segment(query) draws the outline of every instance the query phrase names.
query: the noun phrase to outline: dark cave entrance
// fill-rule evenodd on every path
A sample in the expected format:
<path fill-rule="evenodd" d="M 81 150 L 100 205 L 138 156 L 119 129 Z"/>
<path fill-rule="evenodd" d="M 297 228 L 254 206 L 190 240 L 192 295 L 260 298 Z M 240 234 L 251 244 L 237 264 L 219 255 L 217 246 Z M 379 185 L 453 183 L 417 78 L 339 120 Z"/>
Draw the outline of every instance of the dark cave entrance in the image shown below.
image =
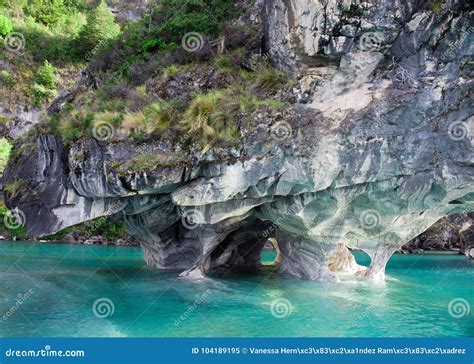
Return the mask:
<path fill-rule="evenodd" d="M 258 273 L 263 265 L 266 267 L 270 266 L 274 267 L 279 264 L 281 257 L 280 249 L 276 240 L 272 238 L 266 237 L 270 223 L 261 221 L 257 219 L 250 219 L 237 230 L 229 234 L 213 251 L 210 256 L 209 272 L 218 274 L 225 273 L 249 272 Z"/>

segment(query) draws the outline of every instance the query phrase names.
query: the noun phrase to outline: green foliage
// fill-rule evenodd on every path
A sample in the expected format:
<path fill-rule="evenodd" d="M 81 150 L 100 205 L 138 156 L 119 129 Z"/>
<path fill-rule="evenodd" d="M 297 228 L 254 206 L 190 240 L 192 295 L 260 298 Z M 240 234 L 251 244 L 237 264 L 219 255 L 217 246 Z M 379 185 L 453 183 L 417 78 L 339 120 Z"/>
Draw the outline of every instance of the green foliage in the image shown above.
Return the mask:
<path fill-rule="evenodd" d="M 31 16 L 40 22 L 48 26 L 52 26 L 56 25 L 62 21 L 67 13 L 67 9 L 65 5 L 63 0 L 32 0 L 34 1 L 29 1 L 26 7 L 26 14 Z"/>
<path fill-rule="evenodd" d="M 134 139 L 138 141 L 144 141 L 153 138 L 157 138 L 162 133 L 178 123 L 179 113 L 175 104 L 171 101 L 163 101 L 159 102 L 156 102 L 148 106 L 142 111 L 134 113 L 129 113 L 125 115 L 122 124 L 122 128 L 131 132 Z"/>
<path fill-rule="evenodd" d="M 47 101 L 50 101 L 56 94 L 56 68 L 47 61 L 45 60 L 41 66 L 37 70 L 34 78 L 35 82 L 32 87 L 32 91 L 34 98 L 35 104 L 39 105 Z"/>
<path fill-rule="evenodd" d="M 163 76 L 171 78 L 176 76 L 181 73 L 192 71 L 195 65 L 191 63 L 189 64 L 180 65 L 178 64 L 172 64 L 164 68 L 162 72 Z"/>
<path fill-rule="evenodd" d="M 109 41 L 117 37 L 120 32 L 120 26 L 116 23 L 113 15 L 108 8 L 106 2 L 102 0 L 96 8 L 90 12 L 87 18 L 87 24 L 82 29 L 78 36 L 77 45 L 78 51 L 81 55 L 85 55 L 104 45 Z"/>
<path fill-rule="evenodd" d="M 42 238 L 49 241 L 61 241 L 61 239 L 64 235 L 72 233 L 78 233 L 82 238 L 88 239 L 94 236 L 103 236 L 109 240 L 126 239 L 130 239 L 123 221 L 124 220 L 114 221 L 114 217 L 101 217 L 73 226 L 68 227 L 54 234 Z"/>
<path fill-rule="evenodd" d="M 146 152 L 139 154 L 118 168 L 118 172 L 123 173 L 128 170 L 137 171 L 150 171 L 154 170 L 159 167 L 171 167 L 183 162 L 187 159 L 185 156 L 175 153 L 168 154 L 166 155 L 155 152 Z"/>
<path fill-rule="evenodd" d="M 287 78 L 285 74 L 277 69 L 272 67 L 266 67 L 256 72 L 254 84 L 254 88 L 261 89 L 267 92 L 274 92 L 278 90 L 282 86 L 287 83 Z"/>
<path fill-rule="evenodd" d="M 39 67 L 37 71 L 35 76 L 35 80 L 38 84 L 43 86 L 49 89 L 53 89 L 55 88 L 56 80 L 56 68 L 52 65 L 46 60 L 43 63 L 43 65 Z"/>
<path fill-rule="evenodd" d="M 74 142 L 87 135 L 90 135 L 94 124 L 94 114 L 90 112 L 83 113 L 85 112 L 76 111 L 65 115 L 59 120 L 53 118 L 54 121 L 50 121 L 50 125 L 54 127 L 56 131 L 62 138 L 64 142 L 69 143 Z"/>
<path fill-rule="evenodd" d="M 240 102 L 231 92 L 219 90 L 196 96 L 187 110 L 184 115 L 184 125 L 187 130 L 189 136 L 198 142 L 205 150 L 209 149 L 212 145 L 218 142 L 224 142 L 235 143 L 239 141 L 239 130 L 234 121 L 234 116 L 241 108 Z"/>
<path fill-rule="evenodd" d="M 156 0 L 156 4 L 151 7 L 152 11 L 140 21 L 129 23 L 122 33 L 124 35 L 119 46 L 123 54 L 123 58 L 117 60 L 111 68 L 116 69 L 121 68 L 127 70 L 126 64 L 130 64 L 138 59 L 142 59 L 159 50 L 171 50 L 181 47 L 182 38 L 186 33 L 196 32 L 204 36 L 217 37 L 223 29 L 226 21 L 238 15 L 234 2 L 227 0 Z"/>
<path fill-rule="evenodd" d="M 2 7 L 13 10 L 13 11 L 18 12 L 22 11 L 23 8 L 28 4 L 28 0 L 0 0 L 0 7 Z"/>
<path fill-rule="evenodd" d="M 82 15 L 75 13 L 67 16 L 64 20 L 64 23 L 59 24 L 53 29 L 41 23 L 36 22 L 33 17 L 25 17 L 18 27 L 18 31 L 22 33 L 27 40 L 26 45 L 27 52 L 32 55 L 35 61 L 40 62 L 45 60 L 56 61 L 76 61 L 74 47 L 72 43 L 74 34 L 78 34 L 79 29 L 73 29 L 80 26 L 80 18 Z M 78 19 L 74 20 L 75 16 Z"/>
<path fill-rule="evenodd" d="M 443 9 L 443 5 L 441 0 L 434 0 L 432 3 L 432 8 L 434 13 L 437 15 L 441 14 L 441 13 Z"/>
<path fill-rule="evenodd" d="M 39 105 L 52 99 L 56 96 L 56 91 L 45 87 L 46 86 L 40 85 L 35 83 L 32 87 L 32 91 L 34 98 L 34 103 L 35 105 Z"/>
<path fill-rule="evenodd" d="M 0 208 L 0 221 L 3 226 L 3 231 L 2 235 L 7 235 L 11 237 L 15 236 L 20 238 L 26 236 L 26 229 L 22 226 L 17 227 L 19 228 L 14 229 L 8 228 L 6 227 L 4 222 L 6 217 L 7 217 L 11 218 L 12 214 L 3 204 L 3 200 L 2 202 L 2 206 Z"/>
<path fill-rule="evenodd" d="M 12 146 L 8 140 L 4 138 L 0 138 L 0 174 L 2 174 L 6 167 L 8 163 L 10 157 Z"/>
<path fill-rule="evenodd" d="M 5 14 L 0 11 L 0 36 L 5 36 L 9 34 L 13 31 L 13 24 L 11 19 Z"/>
<path fill-rule="evenodd" d="M 0 84 L 4 85 L 5 87 L 10 88 L 14 86 L 14 79 L 12 75 L 7 71 L 6 70 L 2 70 L 1 72 L 0 70 Z"/>
<path fill-rule="evenodd" d="M 66 34 L 71 38 L 74 38 L 78 36 L 80 32 L 87 22 L 87 17 L 81 12 L 77 11 L 73 11 L 68 14 L 64 19 L 60 31 Z"/>
<path fill-rule="evenodd" d="M 151 16 L 154 19 L 162 19 L 151 31 L 147 40 L 156 39 L 161 39 L 167 44 L 180 45 L 183 35 L 189 32 L 197 32 L 204 35 L 216 36 L 223 30 L 224 21 L 237 14 L 233 1 L 221 0 L 161 0 Z M 145 41 L 143 49 L 146 52 L 152 50 Z"/>
<path fill-rule="evenodd" d="M 19 178 L 18 178 L 11 182 L 5 183 L 4 188 L 4 190 L 8 193 L 9 197 L 13 199 L 13 198 L 17 197 L 20 193 L 24 192 L 23 189 L 23 180 Z"/>

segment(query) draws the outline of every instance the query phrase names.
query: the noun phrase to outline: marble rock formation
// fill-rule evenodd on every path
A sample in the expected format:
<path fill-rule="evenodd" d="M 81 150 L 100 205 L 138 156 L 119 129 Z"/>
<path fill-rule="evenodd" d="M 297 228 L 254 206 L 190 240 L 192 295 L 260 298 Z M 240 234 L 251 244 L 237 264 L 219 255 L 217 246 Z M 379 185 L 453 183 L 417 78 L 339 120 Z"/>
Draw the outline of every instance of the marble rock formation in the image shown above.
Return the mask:
<path fill-rule="evenodd" d="M 239 150 L 226 151 L 227 158 L 219 158 L 211 149 L 199 160 L 190 155 L 187 163 L 167 164 L 145 172 L 129 170 L 118 174 L 112 163 L 130 160 L 145 149 L 164 156 L 182 152 L 179 147 L 160 142 L 137 146 L 125 141 L 107 144 L 90 138 L 66 150 L 56 136 L 40 135 L 32 152 L 20 156 L 5 172 L 5 181 L 23 180 L 27 192 L 14 197 L 6 196 L 8 207 L 22 210 L 28 234 L 38 237 L 96 217 L 122 212 L 129 231 L 140 241 L 148 264 L 160 269 L 180 269 L 183 276 L 200 278 L 213 271 L 226 272 L 241 266 L 258 266 L 260 253 L 269 237 L 277 240 L 281 254 L 279 271 L 304 279 L 337 281 L 337 270 L 361 274 L 375 280 L 383 280 L 387 261 L 398 248 L 424 231 L 444 215 L 474 211 L 473 94 L 473 11 L 463 2 L 452 2 L 440 10 L 421 0 L 365 2 L 309 0 L 259 1 L 264 26 L 262 38 L 273 63 L 299 80 L 296 90 L 305 96 L 283 112 L 260 111 L 249 115 L 252 124 L 241 129 L 242 144 Z M 356 264 L 347 248 L 361 249 L 371 257 L 371 265 L 365 270 Z"/>

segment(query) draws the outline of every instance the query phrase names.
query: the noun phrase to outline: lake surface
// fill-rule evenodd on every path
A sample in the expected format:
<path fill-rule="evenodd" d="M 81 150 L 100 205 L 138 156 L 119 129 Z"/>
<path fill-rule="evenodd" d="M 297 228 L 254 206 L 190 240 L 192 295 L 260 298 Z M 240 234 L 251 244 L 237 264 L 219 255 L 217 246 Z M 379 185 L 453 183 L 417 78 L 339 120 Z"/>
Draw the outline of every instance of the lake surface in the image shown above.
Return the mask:
<path fill-rule="evenodd" d="M 461 256 L 440 256 L 396 255 L 389 261 L 386 284 L 374 285 L 364 280 L 346 276 L 338 285 L 298 280 L 274 274 L 268 265 L 255 274 L 234 274 L 223 278 L 212 278 L 194 282 L 179 278 L 175 272 L 161 272 L 148 268 L 143 261 L 141 250 L 132 248 L 54 244 L 40 244 L 0 242 L 0 336 L 21 336 L 146 337 L 150 336 L 173 337 L 253 337 L 257 336 L 368 337 L 391 336 L 418 337 L 474 336 L 474 261 Z M 368 257 L 356 254 L 359 263 L 368 264 Z M 266 252 L 266 259 L 271 260 L 271 252 Z"/>

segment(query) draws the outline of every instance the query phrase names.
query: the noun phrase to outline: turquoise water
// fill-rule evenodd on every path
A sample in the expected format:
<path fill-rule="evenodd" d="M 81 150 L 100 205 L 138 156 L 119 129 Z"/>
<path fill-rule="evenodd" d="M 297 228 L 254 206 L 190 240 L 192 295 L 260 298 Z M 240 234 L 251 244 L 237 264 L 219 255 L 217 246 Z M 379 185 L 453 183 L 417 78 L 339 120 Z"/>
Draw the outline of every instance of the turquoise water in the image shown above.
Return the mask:
<path fill-rule="evenodd" d="M 362 279 L 345 277 L 341 283 L 331 284 L 297 280 L 272 274 L 272 267 L 263 267 L 259 273 L 227 276 L 223 279 L 212 278 L 195 282 L 177 278 L 176 273 L 155 271 L 145 266 L 140 249 L 57 244 L 0 243 L 0 336 L 112 336 L 116 337 L 137 336 L 306 336 L 329 337 L 361 336 L 365 337 L 390 336 L 420 337 L 474 336 L 474 262 L 459 256 L 431 256 L 397 255 L 392 258 L 387 269 L 388 280 L 382 285 L 372 285 Z M 471 307 L 469 315 L 459 318 L 451 317 L 448 308 L 449 302 L 459 298 L 465 299 Z M 93 313 L 93 304 L 100 299 L 109 299 L 113 306 L 113 314 L 101 319 Z M 358 255 L 359 262 L 367 264 L 368 258 Z M 95 311 L 106 316 L 110 311 Z M 272 260 L 272 252 L 268 252 L 268 258 Z"/>

